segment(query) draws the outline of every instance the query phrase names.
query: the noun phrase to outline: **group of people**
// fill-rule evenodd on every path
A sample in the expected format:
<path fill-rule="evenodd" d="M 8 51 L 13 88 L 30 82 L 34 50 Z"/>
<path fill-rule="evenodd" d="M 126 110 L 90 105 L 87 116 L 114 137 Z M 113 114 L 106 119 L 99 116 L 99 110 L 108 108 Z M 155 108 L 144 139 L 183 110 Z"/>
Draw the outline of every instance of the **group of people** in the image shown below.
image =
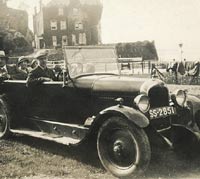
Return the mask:
<path fill-rule="evenodd" d="M 191 77 L 190 84 L 194 81 L 195 78 L 197 78 L 197 81 L 200 73 L 200 62 L 198 61 L 196 61 L 192 63 L 187 63 L 185 59 L 183 60 L 185 61 L 178 62 L 174 61 L 176 60 L 174 59 L 172 64 L 167 68 L 167 72 L 172 72 L 170 73 L 174 74 L 176 83 L 178 83 L 178 74 L 179 74 L 183 77 L 187 76 Z"/>
<path fill-rule="evenodd" d="M 31 64 L 29 68 L 29 60 L 25 57 L 23 56 L 19 58 L 17 64 L 15 65 L 9 65 L 7 62 L 8 60 L 3 51 L 0 51 L 0 81 L 9 80 L 7 79 L 18 80 L 26 80 L 27 82 L 27 86 L 40 84 L 46 81 L 55 81 L 56 79 L 56 77 L 52 69 L 49 69 L 47 66 L 47 52 L 41 52 L 36 55 L 34 60 L 31 63 Z"/>
<path fill-rule="evenodd" d="M 167 66 L 166 71 L 167 73 L 163 72 L 165 71 L 162 72 L 157 68 L 155 64 L 152 64 L 151 73 L 151 77 L 155 78 L 156 77 L 166 82 L 166 83 L 185 84 L 199 84 L 200 80 L 200 61 L 190 62 L 186 62 L 185 58 L 184 61 L 179 61 L 179 62 L 174 59 L 173 62 L 169 63 Z"/>

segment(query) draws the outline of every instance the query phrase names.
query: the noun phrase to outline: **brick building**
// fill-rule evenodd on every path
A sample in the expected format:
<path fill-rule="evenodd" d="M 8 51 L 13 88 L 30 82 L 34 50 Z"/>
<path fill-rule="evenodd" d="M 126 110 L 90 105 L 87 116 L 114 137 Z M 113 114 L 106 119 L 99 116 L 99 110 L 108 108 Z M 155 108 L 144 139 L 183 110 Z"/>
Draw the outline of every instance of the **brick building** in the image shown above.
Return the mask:
<path fill-rule="evenodd" d="M 51 48 L 56 46 L 60 46 L 71 45 L 69 46 L 78 45 L 95 45 L 101 43 L 101 37 L 100 22 L 102 11 L 102 5 L 101 0 L 52 0 L 44 7 L 41 2 L 39 12 L 35 12 L 35 14 L 33 17 L 35 41 L 36 48 Z"/>

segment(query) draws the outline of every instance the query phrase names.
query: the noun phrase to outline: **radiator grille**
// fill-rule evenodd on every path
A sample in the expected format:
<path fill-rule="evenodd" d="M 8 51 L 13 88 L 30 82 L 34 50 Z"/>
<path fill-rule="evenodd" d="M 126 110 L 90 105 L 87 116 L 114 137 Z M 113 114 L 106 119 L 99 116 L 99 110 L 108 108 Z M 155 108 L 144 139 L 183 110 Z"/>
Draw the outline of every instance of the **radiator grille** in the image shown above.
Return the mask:
<path fill-rule="evenodd" d="M 153 87 L 153 88 L 149 90 L 149 94 L 148 95 L 150 99 L 150 107 L 153 108 L 165 106 L 168 106 L 169 104 L 169 93 L 167 88 L 163 86 L 164 87 L 159 86 L 157 87 Z"/>

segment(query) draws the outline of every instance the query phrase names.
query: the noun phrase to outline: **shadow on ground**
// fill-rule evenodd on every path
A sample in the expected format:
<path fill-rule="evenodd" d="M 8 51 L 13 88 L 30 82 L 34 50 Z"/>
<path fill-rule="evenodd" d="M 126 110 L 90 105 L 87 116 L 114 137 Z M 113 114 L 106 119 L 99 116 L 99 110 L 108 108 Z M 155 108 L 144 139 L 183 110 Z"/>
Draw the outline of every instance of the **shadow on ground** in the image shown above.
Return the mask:
<path fill-rule="evenodd" d="M 91 142 L 86 142 L 78 146 L 69 146 L 61 144 L 51 141 L 41 139 L 27 136 L 19 135 L 20 136 L 16 135 L 9 140 L 14 141 L 20 143 L 24 145 L 27 145 L 31 147 L 42 151 L 47 152 L 53 155 L 58 155 L 63 157 L 66 158 L 74 159 L 81 162 L 95 167 L 102 168 L 101 164 L 99 160 L 95 144 Z"/>
<path fill-rule="evenodd" d="M 114 178 L 113 176 L 104 170 L 100 162 L 94 145 L 85 144 L 77 147 L 71 147 L 48 141 L 25 136 L 14 136 L 7 141 L 0 141 L 0 173 L 1 178 L 21 178 L 26 176 L 30 178 L 34 176 L 42 175 L 44 179 L 50 178 L 50 176 L 61 178 L 67 178 L 74 179 L 80 178 L 95 179 L 99 178 L 104 179 L 108 178 L 110 179 Z M 187 157 L 187 155 L 177 155 L 171 150 L 158 150 L 152 155 L 152 160 L 147 171 L 141 177 L 137 177 L 137 179 L 165 179 L 200 178 L 200 154 L 195 154 L 193 158 Z M 193 152 L 192 147 L 190 152 Z"/>

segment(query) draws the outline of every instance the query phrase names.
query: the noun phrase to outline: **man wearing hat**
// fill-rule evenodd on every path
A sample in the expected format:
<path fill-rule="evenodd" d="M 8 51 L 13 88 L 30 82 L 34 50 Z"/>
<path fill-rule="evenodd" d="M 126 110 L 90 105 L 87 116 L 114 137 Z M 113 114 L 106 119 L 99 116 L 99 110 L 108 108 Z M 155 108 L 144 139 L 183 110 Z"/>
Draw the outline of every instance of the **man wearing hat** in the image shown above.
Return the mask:
<path fill-rule="evenodd" d="M 28 69 L 28 65 L 29 61 L 26 57 L 22 56 L 18 59 L 17 67 L 17 71 L 16 76 L 15 74 L 13 78 L 19 80 L 26 80 L 29 72 Z"/>
<path fill-rule="evenodd" d="M 15 76 L 17 73 L 16 65 L 8 65 L 7 62 L 7 56 L 6 58 L 5 53 L 4 51 L 0 51 L 0 81 L 6 80 L 9 79 L 15 79 Z"/>
<path fill-rule="evenodd" d="M 53 71 L 54 70 L 49 69 L 47 66 L 47 52 L 42 51 L 38 53 L 35 58 L 38 59 L 38 63 L 39 63 L 37 67 L 30 72 L 27 79 L 27 86 L 35 85 L 40 84 L 46 81 L 55 81 L 56 79 L 55 75 Z"/>
<path fill-rule="evenodd" d="M 1 81 L 9 78 L 10 76 L 9 77 L 8 72 L 6 66 L 6 59 L 5 52 L 4 51 L 0 51 L 0 77 Z"/>

